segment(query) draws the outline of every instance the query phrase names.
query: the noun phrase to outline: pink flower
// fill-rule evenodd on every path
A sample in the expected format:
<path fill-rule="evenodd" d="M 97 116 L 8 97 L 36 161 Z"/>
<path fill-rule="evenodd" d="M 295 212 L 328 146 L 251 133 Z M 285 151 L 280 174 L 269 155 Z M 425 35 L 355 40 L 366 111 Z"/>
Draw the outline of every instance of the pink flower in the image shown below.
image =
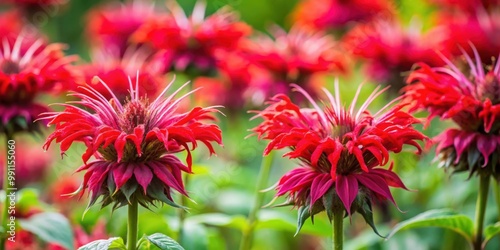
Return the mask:
<path fill-rule="evenodd" d="M 425 64 L 421 64 L 419 69 L 413 72 L 409 77 L 405 97 L 414 102 L 412 111 L 421 110 L 427 110 L 429 114 L 428 120 L 437 117 L 454 121 L 460 127 L 448 129 L 434 140 L 438 142 L 437 151 L 443 161 L 444 167 L 452 167 L 459 171 L 470 171 L 471 176 L 474 172 L 498 175 L 498 160 L 495 155 L 500 152 L 500 138 L 498 134 L 500 130 L 500 63 L 498 62 L 492 67 L 484 67 L 478 53 L 473 47 L 474 59 L 464 52 L 467 69 L 463 71 L 446 59 L 447 67 L 432 68 Z"/>
<path fill-rule="evenodd" d="M 48 93 L 57 93 L 73 87 L 75 77 L 70 64 L 77 58 L 73 57 L 65 57 L 62 51 L 64 46 L 60 44 L 46 44 L 42 38 L 34 40 L 29 37 L 25 39 L 23 32 L 12 42 L 7 38 L 3 38 L 1 42 L 2 46 L 0 49 L 0 132 L 7 132 L 11 133 L 26 130 L 33 130 L 37 129 L 37 123 L 32 122 L 39 114 L 48 110 L 46 106 L 38 103 L 37 102 L 40 95 Z"/>
<path fill-rule="evenodd" d="M 165 71 L 172 69 L 180 71 L 185 71 L 192 66 L 194 71 L 206 74 L 215 69 L 216 62 L 215 53 L 220 50 L 230 51 L 234 50 L 239 46 L 239 42 L 251 32 L 251 28 L 243 22 L 237 21 L 236 14 L 225 9 L 223 9 L 205 18 L 205 2 L 199 1 L 194 8 L 192 15 L 188 17 L 177 3 L 173 1 L 169 4 L 170 15 L 151 20 L 140 28 L 133 37 L 135 42 L 151 44 L 154 48 L 164 50 L 162 57 L 166 66 Z"/>
<path fill-rule="evenodd" d="M 90 11 L 87 17 L 87 31 L 90 41 L 93 45 L 98 47 L 117 50 L 121 56 L 132 42 L 131 39 L 132 34 L 138 30 L 141 26 L 150 20 L 153 20 L 159 17 L 159 14 L 155 12 L 154 3 L 147 0 L 134 0 L 124 4 L 117 2 L 111 2 Z"/>
<path fill-rule="evenodd" d="M 40 145 L 32 145 L 33 142 L 22 140 L 16 140 L 15 159 L 15 171 L 16 175 L 15 186 L 20 189 L 29 185 L 30 184 L 43 182 L 49 171 L 52 163 L 51 154 L 40 149 Z M 0 149 L 0 176 L 3 176 L 4 171 L 7 167 L 4 159 L 7 159 L 5 153 L 5 148 Z M 0 186 L 4 181 L 0 180 Z"/>
<path fill-rule="evenodd" d="M 413 65 L 418 62 L 425 62 L 434 66 L 439 66 L 444 63 L 439 57 L 435 50 L 444 51 L 440 44 L 443 38 L 437 33 L 421 34 L 417 27 L 412 27 L 405 29 L 398 23 L 394 21 L 382 20 L 376 22 L 357 26 L 345 36 L 344 41 L 348 50 L 352 52 L 354 56 L 365 61 L 366 65 L 365 69 L 367 73 L 373 80 L 394 86 L 394 91 L 398 91 L 404 85 L 403 75 L 412 69 Z"/>
<path fill-rule="evenodd" d="M 378 18 L 392 18 L 394 15 L 395 9 L 392 2 L 387 0 L 355 0 L 351 1 L 335 0 L 303 0 L 299 4 L 294 13 L 294 18 L 299 24 L 322 30 L 329 29 L 337 29 L 348 28 L 348 25 L 354 22 L 369 22 Z"/>
<path fill-rule="evenodd" d="M 443 45 L 454 55 L 459 57 L 462 53 L 461 48 L 465 50 L 468 54 L 472 54 L 473 52 L 470 46 L 471 42 L 473 44 L 483 61 L 487 63 L 491 63 L 491 57 L 497 57 L 500 50 L 500 11 L 495 11 L 487 12 L 483 11 L 479 11 L 473 15 L 470 15 L 461 13 L 453 14 L 442 14 L 438 21 L 441 24 L 435 28 L 435 33 L 444 35 Z"/>
<path fill-rule="evenodd" d="M 92 56 L 92 61 L 88 64 L 79 66 L 78 70 L 84 74 L 85 83 L 89 84 L 93 88 L 107 99 L 113 98 L 107 88 L 99 82 L 96 76 L 103 80 L 106 84 L 122 103 L 129 94 L 128 79 L 130 75 L 132 82 L 135 82 L 137 77 L 139 82 L 139 91 L 150 97 L 156 96 L 161 89 L 163 74 L 161 71 L 161 62 L 153 59 L 151 54 L 147 49 L 143 48 L 136 49 L 133 47 L 129 47 L 122 56 L 119 50 L 106 49 L 94 50 Z M 91 91 L 85 94 L 92 95 Z"/>
<path fill-rule="evenodd" d="M 262 85 L 261 91 L 266 98 L 279 93 L 287 93 L 289 83 L 296 83 L 304 88 L 314 96 L 318 92 L 314 87 L 310 80 L 313 75 L 335 72 L 345 72 L 346 68 L 346 57 L 340 52 L 340 48 L 333 38 L 322 32 L 317 32 L 298 26 L 294 26 L 288 33 L 281 29 L 277 28 L 272 31 L 273 37 L 263 36 L 258 37 L 252 43 L 247 43 L 244 50 L 247 58 L 252 62 L 263 69 L 271 76 L 267 83 Z"/>
<path fill-rule="evenodd" d="M 103 196 L 102 207 L 113 203 L 114 208 L 122 206 L 134 199 L 146 207 L 154 201 L 158 201 L 179 207 L 173 201 L 171 194 L 172 189 L 187 196 L 181 176 L 182 172 L 191 173 L 192 160 L 191 151 L 197 148 L 199 141 L 206 146 L 211 154 L 215 153 L 212 143 L 222 144 L 221 131 L 217 125 L 204 122 L 204 120 L 213 119 L 212 113 L 217 112 L 216 107 L 197 107 L 188 112 L 183 113 L 178 111 L 178 103 L 191 93 L 186 94 L 176 100 L 175 96 L 181 89 L 177 90 L 167 98 L 163 97 L 173 83 L 171 82 L 155 100 L 149 100 L 147 96 L 140 97 L 138 80 L 135 85 L 130 81 L 130 96 L 124 104 L 110 91 L 112 97 L 109 101 L 90 86 L 82 87 L 85 92 L 76 92 L 71 95 L 81 100 L 62 105 L 67 109 L 60 112 L 50 112 L 43 114 L 41 119 L 50 121 L 48 125 L 55 125 L 55 130 L 47 139 L 44 147 L 48 148 L 53 140 L 59 143 L 62 155 L 75 142 L 84 143 L 87 149 L 82 158 L 84 165 L 77 170 L 85 172 L 80 197 L 87 191 L 91 194 L 89 206 L 93 205 L 99 197 Z M 187 152 L 186 163 L 184 163 L 175 155 L 180 152 Z M 101 81 L 105 88 L 110 89 L 105 83 Z M 95 160 L 89 161 L 93 155 Z M 89 92 L 93 95 L 84 94 Z"/>
<path fill-rule="evenodd" d="M 272 98 L 267 108 L 256 115 L 264 121 L 252 130 L 260 137 L 270 141 L 265 150 L 264 156 L 275 150 L 289 148 L 290 152 L 284 155 L 291 159 L 297 159 L 301 162 L 299 167 L 285 174 L 276 185 L 277 196 L 287 196 L 289 203 L 302 210 L 309 210 L 311 216 L 325 209 L 330 217 L 331 213 L 344 212 L 350 214 L 357 211 L 365 215 L 372 212 L 365 209 L 371 206 L 371 200 L 389 200 L 395 203 L 389 187 L 406 188 L 398 176 L 392 170 L 392 163 L 389 169 L 382 168 L 389 162 L 389 152 L 399 153 L 405 145 L 411 145 L 421 150 L 418 142 L 426 137 L 412 127 L 419 121 L 401 109 L 405 105 L 397 105 L 389 109 L 388 108 L 394 101 L 373 115 L 366 109 L 370 103 L 384 91 L 375 90 L 359 110 L 355 111 L 356 101 L 359 95 L 360 87 L 350 107 L 341 106 L 337 82 L 335 97 L 325 90 L 328 100 L 322 108 L 298 85 L 293 85 L 295 91 L 302 93 L 311 103 L 314 108 L 302 108 L 292 103 L 288 97 L 281 94 Z M 342 207 L 341 211 L 334 210 L 333 206 Z"/>

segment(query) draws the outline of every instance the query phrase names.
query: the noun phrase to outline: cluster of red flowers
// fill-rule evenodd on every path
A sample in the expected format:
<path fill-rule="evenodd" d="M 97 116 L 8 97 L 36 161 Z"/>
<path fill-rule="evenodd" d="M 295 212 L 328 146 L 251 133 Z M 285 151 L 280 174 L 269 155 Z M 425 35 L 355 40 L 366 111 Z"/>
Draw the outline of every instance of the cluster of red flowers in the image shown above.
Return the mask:
<path fill-rule="evenodd" d="M 320 1 L 309 1 L 305 0 L 297 7 L 294 18 L 298 23 L 302 23 L 317 30 L 332 30 L 343 36 L 342 40 L 353 57 L 366 63 L 365 68 L 367 75 L 376 81 L 394 86 L 395 92 L 402 88 L 404 80 L 416 62 L 423 62 L 432 66 L 443 66 L 445 62 L 437 56 L 437 51 L 447 56 L 458 56 L 462 54 L 460 48 L 466 49 L 468 53 L 472 53 L 468 44 L 472 41 L 484 62 L 497 56 L 500 46 L 498 34 L 500 30 L 498 1 L 483 1 L 479 0 L 469 1 L 435 0 L 429 2 L 439 7 L 435 15 L 435 24 L 425 32 L 421 32 L 417 20 L 413 20 L 409 27 L 404 27 L 392 2 L 388 0 L 370 1 L 359 0 L 353 1 L 324 0 Z"/>

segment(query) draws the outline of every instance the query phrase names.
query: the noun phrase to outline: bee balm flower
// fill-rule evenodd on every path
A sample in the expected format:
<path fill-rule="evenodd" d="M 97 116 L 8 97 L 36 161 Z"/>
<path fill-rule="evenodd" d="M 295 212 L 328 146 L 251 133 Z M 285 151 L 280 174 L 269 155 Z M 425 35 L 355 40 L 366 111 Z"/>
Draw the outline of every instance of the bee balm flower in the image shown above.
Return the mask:
<path fill-rule="evenodd" d="M 481 61 L 479 53 L 473 48 L 475 59 L 464 53 L 465 58 L 467 62 L 468 72 L 464 72 L 447 60 L 447 67 L 432 68 L 424 64 L 409 76 L 405 97 L 415 102 L 412 110 L 427 110 L 429 114 L 429 121 L 434 117 L 438 116 L 442 119 L 452 119 L 460 128 L 449 128 L 435 139 L 438 143 L 437 152 L 442 160 L 445 167 L 453 167 L 457 171 L 470 171 L 471 175 L 476 172 L 480 174 L 493 174 L 499 177 L 498 160 L 496 155 L 500 150 L 499 144 L 500 140 L 500 62 L 497 61 L 494 67 L 484 67 Z"/>
<path fill-rule="evenodd" d="M 70 88 L 75 80 L 71 69 L 70 71 L 70 63 L 76 58 L 72 57 L 65 57 L 62 51 L 63 47 L 61 44 L 47 44 L 41 39 L 35 40 L 30 38 L 26 40 L 22 33 L 13 42 L 9 42 L 10 39 L 4 38 L 0 41 L 2 45 L 0 48 L 0 132 L 16 132 L 24 130 L 34 130 L 38 128 L 33 121 L 39 114 L 48 110 L 46 106 L 36 103 L 37 99 L 41 94 L 57 92 Z"/>
<path fill-rule="evenodd" d="M 264 152 L 265 156 L 274 150 L 289 148 L 291 151 L 283 155 L 300 161 L 300 166 L 285 174 L 276 185 L 277 196 L 288 196 L 288 204 L 298 207 L 302 221 L 324 209 L 332 219 L 333 213 L 361 213 L 372 227 L 371 201 L 375 199 L 394 201 L 389 187 L 406 188 L 402 181 L 392 170 L 392 165 L 388 169 L 383 168 L 389 161 L 389 152 L 399 153 L 405 144 L 414 146 L 421 152 L 417 142 L 426 138 L 411 126 L 419 121 L 401 109 L 405 105 L 397 105 L 385 112 L 386 107 L 373 115 L 366 109 L 371 102 L 383 92 L 376 89 L 358 111 L 354 111 L 360 88 L 350 107 L 341 106 L 339 97 L 338 84 L 336 84 L 336 95 L 334 98 L 327 90 L 328 101 L 322 109 L 303 89 L 294 84 L 295 90 L 303 94 L 312 104 L 314 108 L 301 108 L 294 104 L 287 96 L 280 94 L 271 99 L 269 106 L 258 114 L 264 121 L 252 130 L 260 137 L 270 141 Z M 302 223 L 299 219 L 299 230 Z"/>
<path fill-rule="evenodd" d="M 207 119 L 213 119 L 212 113 L 217 111 L 215 107 L 197 107 L 186 113 L 179 112 L 177 108 L 180 101 L 191 93 L 186 94 L 177 100 L 173 99 L 180 89 L 166 98 L 162 97 L 174 81 L 171 82 L 155 100 L 151 101 L 146 96 L 140 97 L 138 89 L 139 84 L 137 80 L 134 87 L 130 81 L 130 97 L 123 105 L 110 90 L 112 97 L 109 101 L 91 87 L 82 87 L 85 92 L 76 92 L 71 95 L 82 100 L 62 105 L 67 108 L 61 112 L 51 112 L 43 114 L 42 119 L 50 120 L 49 125 L 55 125 L 55 131 L 48 137 L 44 147 L 48 148 L 53 140 L 60 144 L 60 149 L 63 154 L 74 142 L 83 142 L 88 150 L 81 156 L 84 163 L 76 172 L 85 171 L 81 194 L 88 190 L 91 195 L 89 206 L 93 205 L 99 196 L 103 196 L 103 207 L 114 202 L 114 208 L 122 206 L 134 199 L 144 206 L 155 201 L 160 201 L 176 207 L 171 196 L 172 189 L 187 196 L 181 177 L 181 172 L 191 173 L 192 158 L 191 153 L 201 142 L 208 148 L 211 154 L 215 153 L 211 143 L 215 142 L 221 144 L 221 131 L 217 125 L 202 122 Z M 182 151 L 187 152 L 186 165 L 174 154 Z M 96 160 L 89 161 L 92 155 Z M 93 95 L 83 94 L 87 92 Z M 101 81 L 106 88 L 106 84 Z"/>

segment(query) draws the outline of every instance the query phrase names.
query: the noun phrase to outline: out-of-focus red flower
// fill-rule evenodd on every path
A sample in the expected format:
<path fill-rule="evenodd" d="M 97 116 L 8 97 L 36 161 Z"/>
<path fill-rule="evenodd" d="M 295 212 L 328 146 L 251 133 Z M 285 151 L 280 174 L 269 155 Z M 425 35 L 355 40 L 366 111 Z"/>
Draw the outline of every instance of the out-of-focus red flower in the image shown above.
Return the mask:
<path fill-rule="evenodd" d="M 71 95 L 81 100 L 65 105 L 66 109 L 61 112 L 51 112 L 43 114 L 43 119 L 50 120 L 49 125 L 55 125 L 55 131 L 48 137 L 44 147 L 48 148 L 53 140 L 59 143 L 62 154 L 75 142 L 83 142 L 88 150 L 81 156 L 84 163 L 76 172 L 85 171 L 80 197 L 88 190 L 91 195 L 89 206 L 95 203 L 99 197 L 103 196 L 103 207 L 113 203 L 115 208 L 128 204 L 132 200 L 146 207 L 155 200 L 174 206 L 178 206 L 173 201 L 171 194 L 172 189 L 187 196 L 181 176 L 182 171 L 191 173 L 192 160 L 191 153 L 201 142 L 208 148 L 211 154 L 215 153 L 212 143 L 222 144 L 221 131 L 217 125 L 204 122 L 208 119 L 213 119 L 212 113 L 218 111 L 213 107 L 202 108 L 197 107 L 188 112 L 182 113 L 178 111 L 178 103 L 192 92 L 175 99 L 181 88 L 168 97 L 163 97 L 173 83 L 169 84 L 155 100 L 149 100 L 147 96 L 140 96 L 138 84 L 130 81 L 130 96 L 123 105 L 110 90 L 112 97 L 109 101 L 90 86 L 82 88 L 93 96 L 77 91 Z M 186 165 L 175 154 L 179 152 L 187 152 Z M 96 160 L 88 161 L 93 155 Z M 102 80 L 102 84 L 109 88 Z"/>
<path fill-rule="evenodd" d="M 129 76 L 133 83 L 138 79 L 139 85 L 139 91 L 150 97 L 156 96 L 160 90 L 163 79 L 162 67 L 158 61 L 150 58 L 151 56 L 147 49 L 142 48 L 136 49 L 133 47 L 129 47 L 122 56 L 118 50 L 105 49 L 95 50 L 93 54 L 91 63 L 79 66 L 78 69 L 84 73 L 85 83 L 91 86 L 108 100 L 112 98 L 112 96 L 108 89 L 97 80 L 96 76 L 103 80 L 106 84 L 122 103 L 129 94 Z M 89 92 L 88 95 L 94 95 Z"/>
<path fill-rule="evenodd" d="M 258 86 L 256 86 L 266 73 L 261 69 L 249 61 L 238 53 L 231 53 L 223 52 L 217 56 L 222 59 L 217 61 L 217 65 L 219 76 L 215 78 L 203 77 L 196 78 L 194 82 L 194 88 L 204 88 L 194 94 L 195 100 L 201 103 L 210 105 L 219 104 L 231 112 L 241 110 L 244 106 L 263 102 L 264 97 L 257 97 L 258 93 L 252 92 L 255 89 L 262 89 Z"/>
<path fill-rule="evenodd" d="M 182 8 L 175 3 L 175 1 L 171 1 L 169 7 L 171 14 L 167 16 L 151 20 L 140 28 L 134 36 L 134 42 L 147 43 L 158 49 L 164 50 L 162 57 L 166 66 L 165 71 L 172 69 L 182 71 L 190 70 L 187 67 L 193 67 L 195 71 L 207 74 L 214 70 L 216 66 L 216 62 L 215 53 L 219 50 L 226 50 L 230 51 L 237 48 L 241 40 L 251 32 L 251 27 L 242 22 L 238 22 L 236 13 L 229 11 L 225 8 L 205 18 L 205 2 L 199 1 L 194 8 L 192 15 L 187 17 Z"/>
<path fill-rule="evenodd" d="M 95 46 L 100 47 L 104 47 L 108 49 L 115 49 L 119 51 L 121 56 L 131 44 L 131 35 L 135 32 L 144 24 L 149 20 L 154 20 L 158 18 L 159 14 L 155 12 L 154 3 L 147 0 L 133 0 L 124 4 L 119 2 L 112 2 L 96 8 L 90 11 L 87 18 L 87 32 L 91 43 Z"/>
<path fill-rule="evenodd" d="M 63 90 L 72 88 L 74 84 L 74 75 L 69 64 L 77 58 L 73 57 L 65 57 L 62 51 L 64 46 L 60 44 L 46 44 L 43 39 L 34 40 L 30 38 L 25 39 L 23 32 L 12 42 L 5 38 L 1 41 L 3 46 L 0 49 L 0 132 L 8 131 L 11 133 L 24 130 L 33 130 L 37 128 L 36 124 L 32 122 L 42 112 L 47 111 L 47 106 L 36 103 L 37 99 L 41 94 L 59 92 Z"/>
<path fill-rule="evenodd" d="M 42 182 L 50 169 L 52 161 L 51 158 L 51 154 L 42 150 L 39 145 L 34 145 L 25 141 L 21 141 L 17 140 L 15 146 L 15 171 L 16 175 L 15 186 L 19 189 L 33 183 Z M 3 176 L 4 170 L 7 169 L 5 162 L 6 157 L 4 153 L 0 153 L 0 176 Z M 2 184 L 4 180 L 0 180 L 0 184 Z M 6 152 L 3 149 L 1 152 Z"/>
<path fill-rule="evenodd" d="M 59 5 L 64 4 L 69 1 L 67 0 L 2 0 L 3 3 L 21 5 L 19 6 L 32 7 L 37 7 L 47 5 Z"/>
<path fill-rule="evenodd" d="M 497 155 L 500 151 L 500 61 L 492 67 L 485 68 L 478 53 L 474 50 L 474 59 L 464 52 L 464 56 L 468 66 L 465 73 L 447 60 L 447 67 L 432 68 L 425 64 L 420 64 L 420 68 L 412 73 L 409 77 L 405 95 L 408 99 L 413 101 L 414 105 L 411 111 L 420 110 L 427 110 L 429 114 L 429 121 L 435 117 L 452 120 L 460 127 L 448 129 L 434 139 L 438 143 L 437 151 L 446 167 L 453 167 L 457 171 L 470 171 L 471 175 L 476 172 L 480 174 L 493 174 L 497 176 L 500 172 Z"/>
<path fill-rule="evenodd" d="M 290 152 L 285 154 L 288 158 L 301 160 L 300 167 L 294 169 L 284 175 L 277 184 L 277 196 L 288 195 L 288 203 L 303 210 L 309 210 L 311 216 L 326 209 L 329 216 L 336 212 L 348 213 L 359 212 L 367 216 L 367 207 L 371 207 L 371 201 L 376 199 L 394 201 L 389 187 L 407 188 L 392 170 L 392 163 L 389 169 L 381 168 L 389 162 L 389 152 L 399 153 L 405 144 L 414 146 L 420 151 L 421 149 L 417 141 L 424 140 L 425 136 L 412 127 L 419 121 L 401 109 L 406 105 L 398 105 L 388 109 L 394 101 L 373 115 L 366 110 L 370 103 L 383 92 L 377 88 L 356 112 L 355 107 L 361 86 L 358 90 L 352 104 L 348 107 L 343 105 L 339 97 L 338 83 L 335 83 L 335 97 L 325 90 L 328 100 L 323 102 L 326 106 L 320 107 L 308 93 L 295 84 L 293 89 L 303 94 L 312 104 L 313 108 L 301 108 L 293 103 L 287 96 L 280 94 L 271 99 L 270 105 L 255 116 L 263 119 L 262 123 L 252 130 L 260 137 L 270 141 L 264 152 L 264 156 L 275 150 L 289 148 Z M 341 211 L 333 211 L 334 207 L 343 207 Z"/>
<path fill-rule="evenodd" d="M 294 19 L 297 23 L 320 30 L 331 29 L 347 28 L 347 25 L 352 22 L 369 22 L 375 19 L 380 18 L 388 19 L 394 17 L 395 9 L 391 0 L 356 0 L 352 1 L 338 0 L 303 0 L 297 7 L 293 14 Z"/>
<path fill-rule="evenodd" d="M 491 63 L 491 57 L 497 57 L 500 50 L 500 12 L 497 11 L 489 13 L 481 11 L 474 15 L 460 14 L 455 14 L 451 15 L 447 14 L 443 14 L 439 20 L 440 26 L 435 27 L 435 33 L 444 35 L 445 39 L 443 43 L 447 50 L 451 52 L 454 55 L 458 56 L 462 54 L 461 47 L 469 54 L 473 54 L 470 44 L 472 43 L 478 52 L 484 62 Z"/>
<path fill-rule="evenodd" d="M 259 37 L 252 42 L 248 43 L 243 47 L 246 55 L 249 60 L 266 71 L 271 77 L 266 84 L 261 85 L 263 94 L 267 98 L 279 93 L 284 93 L 288 92 L 288 84 L 295 83 L 303 87 L 314 96 L 318 93 L 318 89 L 313 89 L 310 82 L 311 78 L 314 74 L 346 71 L 346 57 L 340 52 L 340 48 L 333 38 L 322 32 L 317 32 L 298 26 L 294 26 L 288 33 L 281 29 L 277 28 L 273 30 L 273 37 L 263 36 Z"/>
<path fill-rule="evenodd" d="M 444 11 L 451 12 L 449 13 L 456 12 L 465 13 L 473 15 L 477 14 L 478 11 L 489 10 L 494 9 L 500 6 L 500 0 L 470 0 L 466 1 L 458 0 L 427 0 L 431 3 L 438 6 Z"/>
<path fill-rule="evenodd" d="M 22 30 L 24 25 L 22 21 L 22 17 L 20 13 L 18 11 L 14 10 L 9 10 L 11 11 L 4 11 L 0 13 L 0 40 L 2 40 L 6 38 L 9 39 L 15 39 Z"/>
<path fill-rule="evenodd" d="M 367 73 L 373 80 L 395 86 L 394 90 L 397 91 L 404 86 L 404 74 L 412 69 L 413 65 L 419 62 L 424 62 L 434 66 L 440 66 L 444 64 L 437 52 L 447 53 L 440 47 L 441 43 L 444 38 L 437 33 L 421 34 L 419 30 L 412 26 L 406 30 L 397 22 L 385 20 L 379 20 L 379 21 L 364 25 L 359 25 L 346 35 L 344 39 L 345 44 L 349 51 L 351 51 L 355 57 L 365 60 L 367 64 L 365 69 Z"/>
<path fill-rule="evenodd" d="M 51 202 L 62 205 L 64 205 L 73 200 L 75 200 L 75 197 L 69 195 L 80 187 L 81 180 L 74 176 L 66 176 L 62 176 L 55 181 L 51 188 L 51 194 L 50 196 Z"/>

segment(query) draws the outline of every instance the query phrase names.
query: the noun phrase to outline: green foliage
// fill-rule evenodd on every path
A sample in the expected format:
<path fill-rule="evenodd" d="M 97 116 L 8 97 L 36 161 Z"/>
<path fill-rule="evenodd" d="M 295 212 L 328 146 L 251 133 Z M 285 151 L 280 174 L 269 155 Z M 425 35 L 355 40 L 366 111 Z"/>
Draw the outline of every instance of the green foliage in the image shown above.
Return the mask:
<path fill-rule="evenodd" d="M 391 237 L 398 232 L 402 230 L 415 228 L 426 227 L 438 227 L 447 229 L 452 230 L 458 233 L 464 237 L 468 242 L 472 242 L 473 232 L 473 228 L 474 226 L 472 220 L 468 217 L 464 215 L 460 214 L 448 209 L 440 209 L 438 210 L 433 210 L 427 211 L 415 217 L 408 220 L 402 222 L 395 226 L 394 228 L 387 238 Z"/>
<path fill-rule="evenodd" d="M 19 219 L 19 224 L 21 228 L 34 234 L 44 241 L 52 243 L 56 243 L 68 249 L 73 249 L 74 243 L 73 235 L 73 231 L 68 220 L 62 215 L 57 213 L 49 212 L 39 213 L 32 216 L 27 219 Z"/>
<path fill-rule="evenodd" d="M 103 240 L 99 240 L 91 242 L 79 248 L 79 250 L 125 250 L 126 248 L 122 238 L 118 237 L 115 237 Z"/>

